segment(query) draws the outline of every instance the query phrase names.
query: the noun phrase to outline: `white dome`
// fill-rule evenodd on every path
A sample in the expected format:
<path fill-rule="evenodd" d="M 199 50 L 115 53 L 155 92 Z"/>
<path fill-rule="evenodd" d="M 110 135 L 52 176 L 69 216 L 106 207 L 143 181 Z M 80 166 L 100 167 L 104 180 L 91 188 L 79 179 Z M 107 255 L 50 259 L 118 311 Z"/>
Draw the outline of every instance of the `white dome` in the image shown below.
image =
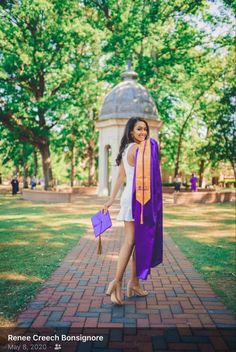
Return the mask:
<path fill-rule="evenodd" d="M 121 76 L 123 79 L 123 81 L 114 87 L 106 96 L 101 110 L 100 119 L 121 118 L 140 117 L 150 119 L 157 119 L 157 109 L 154 102 L 152 98 L 146 89 L 140 84 L 136 82 L 137 73 L 133 71 L 125 71 Z"/>

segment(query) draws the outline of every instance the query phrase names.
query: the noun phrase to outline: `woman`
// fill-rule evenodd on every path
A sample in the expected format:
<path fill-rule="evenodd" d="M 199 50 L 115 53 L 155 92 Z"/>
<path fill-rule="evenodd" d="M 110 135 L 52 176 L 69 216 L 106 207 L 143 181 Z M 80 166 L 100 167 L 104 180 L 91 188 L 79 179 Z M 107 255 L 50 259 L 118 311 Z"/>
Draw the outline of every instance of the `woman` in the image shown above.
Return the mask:
<path fill-rule="evenodd" d="M 140 205 L 134 197 L 139 191 L 135 189 L 135 181 L 138 177 L 140 169 L 144 169 L 144 164 L 142 167 L 138 166 L 138 159 L 142 161 L 145 158 L 139 158 L 139 151 L 144 145 L 148 140 L 150 146 L 149 133 L 149 127 L 146 121 L 141 118 L 130 118 L 127 122 L 116 161 L 119 167 L 119 171 L 110 199 L 103 207 L 103 211 L 107 212 L 108 208 L 112 205 L 120 188 L 126 179 L 126 185 L 120 200 L 121 209 L 116 220 L 124 221 L 124 225 L 125 239 L 120 251 L 115 278 L 109 285 L 106 294 L 111 296 L 111 301 L 116 304 L 122 304 L 121 291 L 121 284 L 124 272 L 132 253 L 132 275 L 127 287 L 127 296 L 130 297 L 134 295 L 145 296 L 149 293 L 141 287 L 139 283 L 139 278 L 145 279 L 150 272 L 149 267 L 159 264 L 162 260 L 162 253 L 158 254 L 158 258 L 154 258 L 151 252 L 157 249 L 155 239 L 150 237 L 155 236 L 155 230 L 157 216 L 152 207 L 155 197 L 149 200 L 148 204 L 149 208 L 145 210 L 145 204 Z M 137 250 L 143 257 L 143 243 L 147 252 L 147 256 L 136 263 L 136 254 Z M 141 243 L 142 239 L 142 233 L 150 235 L 147 241 Z M 155 164 L 152 169 L 156 172 L 158 163 L 157 159 L 157 155 L 154 154 Z M 153 158 L 153 153 L 158 154 L 152 146 L 149 155 Z M 152 182 L 159 177 L 160 184 L 160 177 L 151 173 Z M 154 187 L 155 194 L 161 199 L 161 193 Z M 147 265 L 147 270 L 142 268 L 142 263 L 146 264 L 147 260 L 149 261 Z M 159 226 L 162 226 L 162 219 L 159 218 Z M 159 249 L 162 245 L 162 242 L 158 243 Z M 150 252 L 150 239 L 152 243 Z M 162 201 L 160 208 L 162 213 Z M 147 210 L 151 215 L 147 216 Z M 153 139 L 151 144 L 156 143 Z M 149 231 L 152 226 L 153 232 Z M 136 237 L 140 238 L 138 243 Z M 140 272 L 137 274 L 137 267 Z"/>

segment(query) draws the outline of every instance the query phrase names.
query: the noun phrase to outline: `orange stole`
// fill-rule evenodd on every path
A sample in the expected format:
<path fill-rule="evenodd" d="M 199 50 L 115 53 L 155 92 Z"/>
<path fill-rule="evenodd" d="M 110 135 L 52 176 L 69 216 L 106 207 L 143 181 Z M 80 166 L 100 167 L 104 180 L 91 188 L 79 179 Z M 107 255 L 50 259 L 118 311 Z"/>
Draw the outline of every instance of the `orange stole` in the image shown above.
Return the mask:
<path fill-rule="evenodd" d="M 149 139 L 140 143 L 138 151 L 136 166 L 136 199 L 140 202 L 141 206 L 141 210 L 140 223 L 143 224 L 143 206 L 149 201 L 151 197 L 150 182 L 150 172 L 151 154 L 151 150 L 150 139 Z"/>

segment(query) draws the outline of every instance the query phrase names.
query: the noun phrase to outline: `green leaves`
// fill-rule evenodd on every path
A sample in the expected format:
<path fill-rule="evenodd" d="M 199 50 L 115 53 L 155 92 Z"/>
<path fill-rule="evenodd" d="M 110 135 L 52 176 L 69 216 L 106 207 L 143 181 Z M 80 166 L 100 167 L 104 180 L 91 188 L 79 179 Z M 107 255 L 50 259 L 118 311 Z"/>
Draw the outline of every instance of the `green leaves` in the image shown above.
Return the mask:
<path fill-rule="evenodd" d="M 233 5 L 227 1 L 210 3 L 205 0 L 146 1 L 142 0 L 100 0 L 69 1 L 55 0 L 2 1 L 0 8 L 0 92 L 2 96 L 0 110 L 0 122 L 10 130 L 15 139 L 36 145 L 39 149 L 50 141 L 53 151 L 60 150 L 58 158 L 63 160 L 65 147 L 71 150 L 73 144 L 77 150 L 76 160 L 78 167 L 88 160 L 92 147 L 94 160 L 97 161 L 97 134 L 95 130 L 95 123 L 105 93 L 116 84 L 120 82 L 120 74 L 126 67 L 128 58 L 132 57 L 132 67 L 139 74 L 139 82 L 147 88 L 157 104 L 160 118 L 164 123 L 160 133 L 162 156 L 169 171 L 173 171 L 175 163 L 187 173 L 194 162 L 198 163 L 199 150 L 205 146 L 205 139 L 196 130 L 209 129 L 209 139 L 213 138 L 210 131 L 218 128 L 212 127 L 214 117 L 221 113 L 221 106 L 227 106 L 222 99 L 223 88 L 231 78 L 230 68 L 233 64 L 231 49 L 233 45 Z"/>
<path fill-rule="evenodd" d="M 0 32 L 2 53 L 0 57 L 1 76 L 0 74 L 0 91 L 4 99 L 1 105 L 0 120 L 6 128 L 10 129 L 14 137 L 19 141 L 23 141 L 37 146 L 42 153 L 43 159 L 45 154 L 42 150 L 46 144 L 50 148 L 49 141 L 57 138 L 58 132 L 51 133 L 58 123 L 64 125 L 63 120 L 73 106 L 84 106 L 85 99 L 83 86 L 84 80 L 88 79 L 88 74 L 94 70 L 90 68 L 97 59 L 96 38 L 100 37 L 90 25 L 83 13 L 82 5 L 76 1 L 65 2 L 61 0 L 52 1 L 46 0 L 24 0 L 20 2 L 6 2 L 0 6 Z M 50 154 L 49 149 L 46 154 Z"/>

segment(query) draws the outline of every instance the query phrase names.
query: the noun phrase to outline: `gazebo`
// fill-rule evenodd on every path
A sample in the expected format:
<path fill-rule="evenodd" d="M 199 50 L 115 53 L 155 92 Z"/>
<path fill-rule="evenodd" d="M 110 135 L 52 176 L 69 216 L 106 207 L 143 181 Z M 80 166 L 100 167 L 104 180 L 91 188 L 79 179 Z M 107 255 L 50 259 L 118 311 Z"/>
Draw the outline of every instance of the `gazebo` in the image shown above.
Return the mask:
<path fill-rule="evenodd" d="M 142 85 L 137 82 L 138 74 L 131 70 L 130 63 L 127 70 L 121 74 L 122 81 L 111 90 L 106 96 L 103 103 L 100 116 L 96 126 L 99 131 L 99 181 L 98 196 L 105 196 L 109 195 L 114 183 L 118 170 L 118 168 L 115 161 L 119 150 L 120 143 L 124 130 L 125 125 L 128 119 L 132 117 L 140 117 L 144 118 L 148 121 L 150 128 L 150 136 L 156 139 L 158 138 L 158 132 L 162 125 L 162 122 L 158 118 L 157 109 L 153 100 L 149 93 Z"/>

